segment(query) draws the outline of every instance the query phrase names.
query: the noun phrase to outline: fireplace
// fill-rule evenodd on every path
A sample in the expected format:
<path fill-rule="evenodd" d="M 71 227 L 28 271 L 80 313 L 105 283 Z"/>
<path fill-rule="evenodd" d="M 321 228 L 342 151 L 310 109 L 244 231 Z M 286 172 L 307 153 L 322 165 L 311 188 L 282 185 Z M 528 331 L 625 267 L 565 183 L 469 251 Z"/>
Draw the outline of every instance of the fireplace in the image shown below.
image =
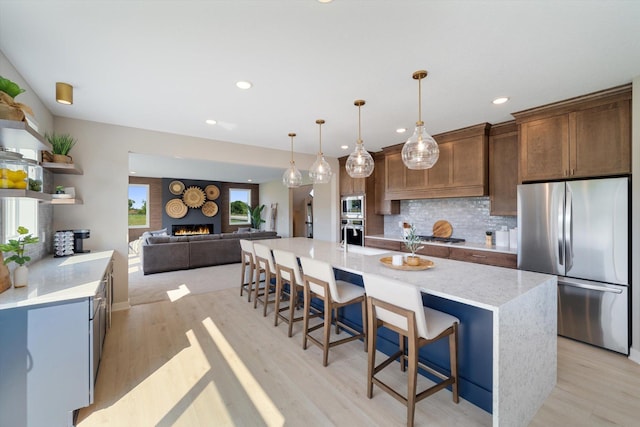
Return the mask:
<path fill-rule="evenodd" d="M 213 234 L 214 226 L 213 224 L 182 224 L 178 225 L 172 225 L 172 235 L 177 236 L 202 235 Z"/>

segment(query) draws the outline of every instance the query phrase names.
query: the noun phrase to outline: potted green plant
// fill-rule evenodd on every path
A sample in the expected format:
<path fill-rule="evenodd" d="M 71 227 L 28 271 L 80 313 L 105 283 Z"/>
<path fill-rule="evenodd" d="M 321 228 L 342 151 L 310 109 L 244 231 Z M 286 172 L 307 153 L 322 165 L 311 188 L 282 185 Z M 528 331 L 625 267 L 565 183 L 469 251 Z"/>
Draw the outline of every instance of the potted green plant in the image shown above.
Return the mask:
<path fill-rule="evenodd" d="M 75 138 L 68 134 L 45 133 L 46 138 L 52 146 L 53 161 L 57 163 L 72 163 L 72 158 L 68 154 L 69 152 L 77 142 Z"/>
<path fill-rule="evenodd" d="M 24 104 L 15 102 L 14 98 L 25 91 L 24 89 L 20 88 L 18 84 L 0 76 L 0 119 L 23 121 L 25 120 L 25 112 L 33 116 L 33 112 L 30 107 Z"/>
<path fill-rule="evenodd" d="M 251 223 L 252 228 L 257 229 L 259 229 L 261 224 L 267 222 L 261 218 L 262 211 L 265 207 L 265 205 L 259 205 L 252 209 L 251 206 L 248 207 Z"/>
<path fill-rule="evenodd" d="M 416 266 L 420 264 L 420 258 L 414 254 L 416 251 L 423 248 L 422 244 L 423 242 L 420 236 L 417 235 L 414 225 L 412 224 L 409 229 L 406 233 L 403 238 L 404 243 L 406 247 L 412 254 L 406 258 L 406 263 L 412 266 Z"/>
<path fill-rule="evenodd" d="M 28 279 L 28 267 L 24 264 L 32 259 L 29 257 L 24 254 L 26 244 L 38 243 L 39 239 L 29 234 L 29 230 L 23 226 L 19 226 L 17 230 L 19 237 L 16 239 L 10 239 L 8 243 L 0 245 L 0 250 L 5 253 L 11 253 L 13 254 L 4 260 L 5 265 L 10 262 L 14 262 L 19 265 L 14 270 L 14 288 L 23 287 L 27 285 Z"/>

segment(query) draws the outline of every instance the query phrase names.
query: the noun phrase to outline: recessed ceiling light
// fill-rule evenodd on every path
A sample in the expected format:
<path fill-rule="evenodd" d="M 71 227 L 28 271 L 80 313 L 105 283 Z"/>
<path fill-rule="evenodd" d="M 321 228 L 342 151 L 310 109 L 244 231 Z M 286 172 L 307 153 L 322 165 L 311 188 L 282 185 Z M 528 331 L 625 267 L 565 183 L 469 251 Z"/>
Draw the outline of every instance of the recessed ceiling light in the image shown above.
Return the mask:
<path fill-rule="evenodd" d="M 346 150 L 350 147 L 347 145 L 341 145 L 341 146 L 340 148 L 344 150 Z"/>
<path fill-rule="evenodd" d="M 495 99 L 491 102 L 496 105 L 507 103 L 506 102 L 510 99 L 508 97 L 500 97 Z"/>
<path fill-rule="evenodd" d="M 252 182 L 254 180 L 250 179 L 247 179 L 248 182 Z"/>
<path fill-rule="evenodd" d="M 334 0 L 317 0 L 321 3 L 329 3 L 333 1 Z"/>
<path fill-rule="evenodd" d="M 136 174 L 136 171 L 130 171 L 130 174 Z"/>
<path fill-rule="evenodd" d="M 396 130 L 397 133 L 402 133 L 406 132 L 406 128 L 399 128 L 397 129 Z"/>
<path fill-rule="evenodd" d="M 248 89 L 252 87 L 252 83 L 248 81 L 238 81 L 237 83 L 236 81 L 236 86 L 241 89 Z"/>
<path fill-rule="evenodd" d="M 207 119 L 205 122 L 210 125 L 214 125 L 217 124 L 217 121 L 212 119 Z"/>

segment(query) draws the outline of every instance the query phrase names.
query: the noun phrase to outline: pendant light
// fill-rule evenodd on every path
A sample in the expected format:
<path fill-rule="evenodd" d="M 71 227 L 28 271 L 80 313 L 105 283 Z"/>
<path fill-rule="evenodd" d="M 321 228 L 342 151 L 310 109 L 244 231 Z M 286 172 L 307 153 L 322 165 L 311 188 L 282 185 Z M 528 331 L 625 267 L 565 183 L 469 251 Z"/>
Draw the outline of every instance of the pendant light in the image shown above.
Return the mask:
<path fill-rule="evenodd" d="M 428 75 L 427 70 L 420 70 L 413 73 L 412 78 L 419 81 L 419 115 L 413 135 L 405 142 L 402 151 L 402 159 L 407 168 L 412 169 L 429 169 L 437 162 L 439 155 L 439 148 L 434 138 L 426 132 L 421 116 L 421 80 Z"/>
<path fill-rule="evenodd" d="M 315 121 L 319 126 L 319 151 L 316 160 L 311 167 L 309 171 L 309 176 L 312 180 L 314 184 L 325 184 L 330 182 L 332 173 L 330 166 L 324 158 L 322 151 L 322 136 L 321 127 L 326 121 L 319 119 Z"/>
<path fill-rule="evenodd" d="M 293 156 L 293 138 L 297 135 L 294 133 L 289 133 L 288 135 L 291 139 L 291 154 L 290 167 L 283 173 L 282 181 L 285 186 L 289 188 L 295 188 L 300 186 L 302 182 L 302 176 L 299 170 L 296 168 L 295 163 Z"/>
<path fill-rule="evenodd" d="M 349 176 L 353 178 L 365 178 L 370 176 L 374 169 L 374 160 L 370 154 L 365 150 L 361 136 L 361 119 L 360 114 L 361 106 L 365 104 L 365 100 L 354 100 L 354 105 L 358 107 L 358 138 L 355 149 L 349 156 L 346 163 L 346 170 Z"/>

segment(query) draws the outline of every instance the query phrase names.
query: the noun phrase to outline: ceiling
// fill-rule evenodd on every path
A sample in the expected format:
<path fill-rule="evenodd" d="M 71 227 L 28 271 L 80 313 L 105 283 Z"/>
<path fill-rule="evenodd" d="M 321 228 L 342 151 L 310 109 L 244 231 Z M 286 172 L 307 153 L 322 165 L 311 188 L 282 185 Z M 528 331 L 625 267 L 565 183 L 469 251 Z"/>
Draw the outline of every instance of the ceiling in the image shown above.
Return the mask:
<path fill-rule="evenodd" d="M 423 118 L 431 135 L 484 122 L 497 123 L 513 119 L 509 113 L 627 83 L 640 74 L 640 1 L 482 1 L 336 0 L 327 4 L 314 0 L 124 1 L 0 0 L 0 48 L 54 115 L 264 147 L 289 150 L 288 132 L 296 132 L 295 152 L 317 153 L 319 139 L 316 119 L 326 119 L 321 131 L 324 154 L 338 158 L 353 150 L 358 130 L 356 99 L 367 100 L 362 109 L 362 138 L 369 152 L 401 142 L 410 135 L 418 116 L 418 83 L 410 77 L 415 70 L 428 69 L 429 75 L 422 83 Z M 74 86 L 74 104 L 67 107 L 54 102 L 55 81 L 66 81 Z M 237 89 L 235 82 L 248 79 L 254 86 L 248 90 Z M 498 107 L 490 102 L 501 95 L 511 99 Z M 217 125 L 206 125 L 205 119 L 217 119 Z M 409 129 L 404 135 L 395 132 L 401 127 Z"/>

